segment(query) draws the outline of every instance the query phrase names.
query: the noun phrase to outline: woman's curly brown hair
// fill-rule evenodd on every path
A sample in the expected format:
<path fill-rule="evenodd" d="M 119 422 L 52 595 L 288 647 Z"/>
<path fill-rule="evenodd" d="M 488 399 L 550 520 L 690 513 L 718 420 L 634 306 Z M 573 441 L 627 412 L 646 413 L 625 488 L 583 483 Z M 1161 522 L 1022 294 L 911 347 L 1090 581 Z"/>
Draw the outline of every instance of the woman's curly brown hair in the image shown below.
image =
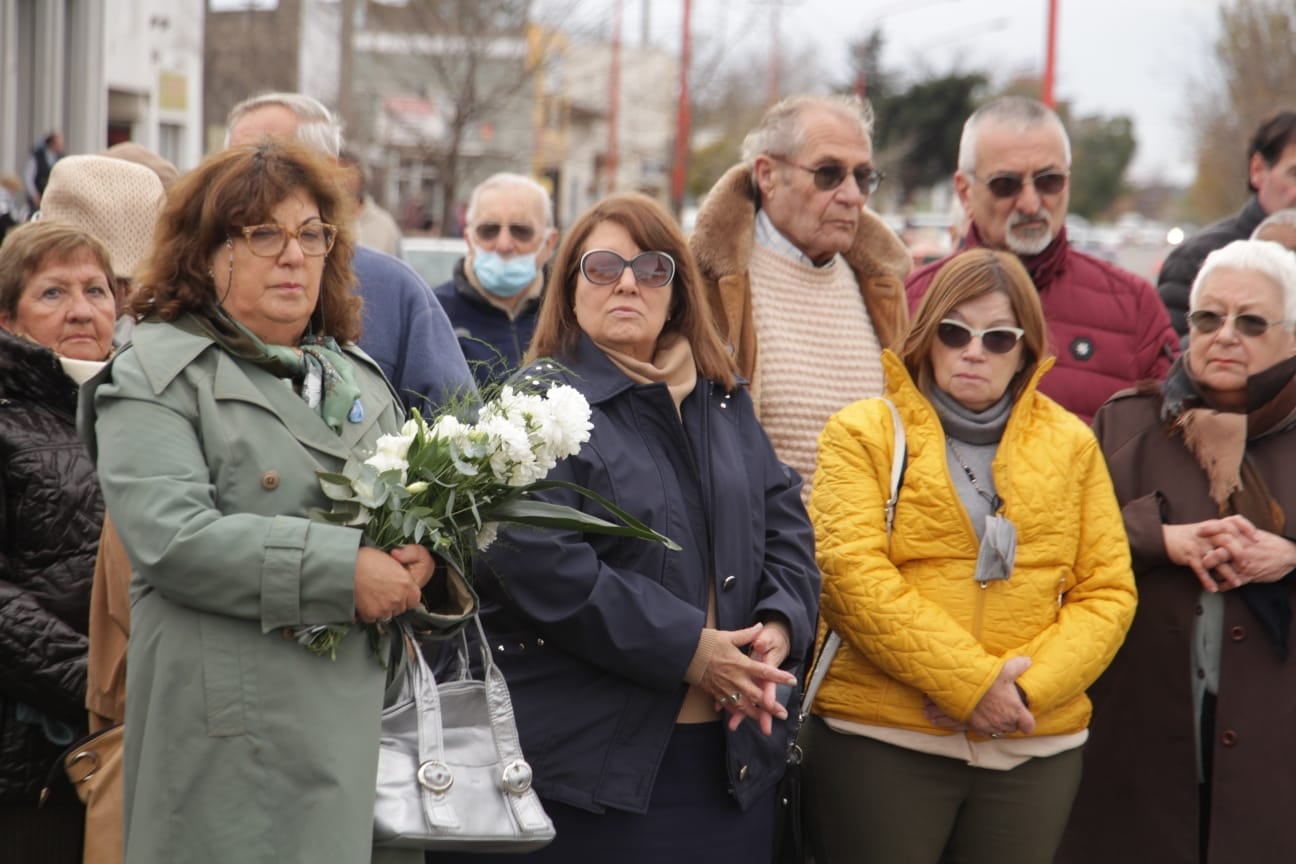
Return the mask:
<path fill-rule="evenodd" d="M 339 343 L 356 342 L 360 333 L 362 300 L 354 293 L 355 279 L 350 266 L 355 247 L 350 225 L 352 215 L 349 196 L 344 192 L 338 167 L 331 161 L 292 141 L 268 140 L 254 145 L 232 148 L 215 154 L 179 179 L 169 188 L 167 202 L 156 228 L 153 246 L 140 274 L 127 309 L 137 321 L 152 316 L 171 322 L 186 313 L 208 314 L 218 303 L 217 290 L 209 271 L 212 254 L 229 239 L 239 237 L 241 227 L 271 222 L 272 210 L 295 193 L 303 192 L 317 204 L 322 221 L 338 227 L 336 242 L 325 260 L 319 301 L 310 321 L 314 334 L 334 337 Z"/>

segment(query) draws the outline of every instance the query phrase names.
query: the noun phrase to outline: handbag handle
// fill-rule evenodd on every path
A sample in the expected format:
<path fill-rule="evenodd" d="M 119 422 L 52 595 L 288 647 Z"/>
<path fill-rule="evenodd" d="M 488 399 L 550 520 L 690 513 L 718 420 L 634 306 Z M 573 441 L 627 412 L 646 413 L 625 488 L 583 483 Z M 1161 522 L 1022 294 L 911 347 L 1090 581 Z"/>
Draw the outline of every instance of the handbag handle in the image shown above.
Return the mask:
<path fill-rule="evenodd" d="M 895 404 L 889 399 L 882 397 L 892 415 L 894 435 L 890 487 L 890 496 L 885 504 L 885 523 L 888 542 L 891 536 L 898 497 L 907 463 L 907 442 L 903 424 Z M 815 661 L 810 678 L 803 693 L 798 719 L 799 723 L 803 722 L 809 714 L 814 699 L 841 644 L 841 636 L 830 629 Z"/>
<path fill-rule="evenodd" d="M 472 618 L 480 640 L 488 722 L 502 767 L 501 776 L 497 778 L 520 826 L 526 832 L 544 831 L 549 824 L 538 797 L 527 794 L 534 776 L 524 757 L 514 721 L 510 695 L 503 674 L 493 662 L 485 632 L 479 616 L 475 613 Z M 447 794 L 454 782 L 453 770 L 446 759 L 442 710 L 436 681 L 421 651 L 415 648 L 407 663 L 407 683 L 416 704 L 419 756 L 417 779 L 424 792 L 422 796 L 425 815 L 430 825 L 455 830 L 461 825 Z M 468 649 L 466 632 L 460 631 L 461 657 L 466 656 Z M 472 682 L 464 665 L 457 680 Z M 408 637 L 405 624 L 401 623 L 402 636 Z"/>

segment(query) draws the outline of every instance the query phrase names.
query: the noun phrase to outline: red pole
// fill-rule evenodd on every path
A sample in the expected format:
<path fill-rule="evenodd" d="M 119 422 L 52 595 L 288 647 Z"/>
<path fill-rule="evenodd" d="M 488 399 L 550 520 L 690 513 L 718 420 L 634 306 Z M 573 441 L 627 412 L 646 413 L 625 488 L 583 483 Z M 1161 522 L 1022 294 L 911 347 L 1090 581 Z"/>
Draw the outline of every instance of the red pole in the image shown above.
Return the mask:
<path fill-rule="evenodd" d="M 618 158 L 619 92 L 623 0 L 616 0 L 610 63 L 609 84 L 608 139 L 606 161 L 607 185 L 606 194 L 615 192 L 617 180 Z"/>
<path fill-rule="evenodd" d="M 1045 66 L 1041 89 L 1041 101 L 1050 108 L 1055 108 L 1055 98 L 1054 93 L 1056 69 L 1056 44 L 1058 0 L 1048 0 L 1048 8 L 1046 38 L 1046 55 Z"/>
<path fill-rule="evenodd" d="M 680 215 L 683 207 L 691 125 L 689 89 L 689 69 L 691 58 L 691 0 L 683 0 L 683 24 L 679 76 L 679 90 L 677 112 L 677 125 L 673 165 L 671 199 L 675 214 Z"/>

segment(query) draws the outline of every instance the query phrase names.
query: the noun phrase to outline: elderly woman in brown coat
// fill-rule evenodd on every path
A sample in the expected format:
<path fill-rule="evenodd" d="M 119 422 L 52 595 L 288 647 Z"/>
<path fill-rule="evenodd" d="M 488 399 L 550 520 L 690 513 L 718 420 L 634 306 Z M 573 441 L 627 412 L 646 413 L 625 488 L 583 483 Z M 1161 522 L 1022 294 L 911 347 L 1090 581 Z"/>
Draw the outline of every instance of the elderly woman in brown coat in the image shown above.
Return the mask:
<path fill-rule="evenodd" d="M 1096 708 L 1082 781 L 1060 862 L 1191 864 L 1259 864 L 1296 861 L 1296 833 L 1290 826 L 1296 807 L 1296 658 L 1291 657 L 1293 570 L 1296 560 L 1296 373 L 1296 258 L 1275 243 L 1239 240 L 1209 255 L 1190 290 L 1189 346 L 1160 387 L 1118 394 L 1097 414 L 1095 425 L 1124 513 L 1141 600 L 1128 640 L 1091 693 Z"/>

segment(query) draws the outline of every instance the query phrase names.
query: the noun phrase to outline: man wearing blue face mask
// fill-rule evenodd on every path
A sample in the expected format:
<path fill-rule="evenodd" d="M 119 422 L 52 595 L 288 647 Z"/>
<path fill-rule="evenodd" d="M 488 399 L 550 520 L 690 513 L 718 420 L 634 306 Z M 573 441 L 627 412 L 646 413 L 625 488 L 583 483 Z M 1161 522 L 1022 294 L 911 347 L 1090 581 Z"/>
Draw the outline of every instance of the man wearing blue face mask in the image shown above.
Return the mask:
<path fill-rule="evenodd" d="M 553 252 L 557 241 L 550 195 L 539 183 L 519 174 L 501 173 L 490 176 L 473 190 L 467 210 L 464 235 L 470 250 L 456 265 L 453 278 L 434 291 L 452 322 L 462 350 L 480 386 L 505 380 L 517 367 L 530 342 L 544 282 L 543 268 Z"/>

